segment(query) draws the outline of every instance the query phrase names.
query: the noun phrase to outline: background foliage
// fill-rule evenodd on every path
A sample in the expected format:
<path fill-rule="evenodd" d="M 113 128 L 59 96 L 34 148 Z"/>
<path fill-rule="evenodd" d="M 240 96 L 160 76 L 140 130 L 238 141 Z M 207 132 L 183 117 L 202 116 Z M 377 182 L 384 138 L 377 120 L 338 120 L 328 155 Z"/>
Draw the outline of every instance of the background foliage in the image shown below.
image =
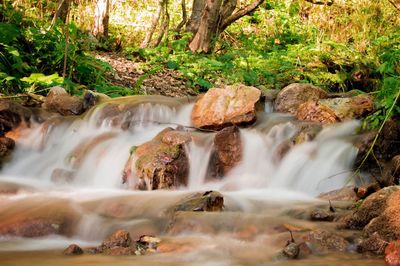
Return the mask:
<path fill-rule="evenodd" d="M 60 22 L 53 27 L 49 26 L 56 7 L 55 1 L 39 0 L 23 0 L 18 1 L 4 1 L 0 8 L 0 77 L 1 93 L 8 95 L 27 91 L 40 93 L 43 89 L 56 84 L 64 84 L 72 94 L 79 94 L 86 88 L 92 89 L 115 96 L 121 96 L 137 93 L 144 80 L 154 73 L 168 68 L 182 73 L 188 86 L 199 92 L 206 91 L 209 87 L 240 82 L 266 90 L 279 89 L 293 82 L 309 82 L 332 92 L 344 92 L 354 90 L 373 94 L 377 99 L 377 110 L 368 120 L 370 126 L 377 127 L 386 115 L 391 106 L 395 104 L 393 115 L 400 115 L 400 106 L 393 102 L 400 87 L 400 12 L 387 1 L 351 0 L 336 0 L 333 5 L 315 5 L 303 0 L 268 0 L 255 12 L 231 25 L 216 41 L 216 50 L 210 54 L 193 54 L 186 48 L 191 35 L 173 32 L 174 27 L 181 21 L 180 0 L 170 0 L 169 8 L 171 19 L 168 35 L 158 47 L 142 49 L 138 48 L 147 30 L 156 7 L 154 1 L 136 1 L 116 0 L 112 1 L 110 16 L 110 38 L 99 41 L 90 34 L 94 18 L 94 1 L 73 1 L 71 12 L 71 22 L 67 27 Z M 107 77 L 114 71 L 111 66 L 94 58 L 95 50 L 114 51 L 116 40 L 122 41 L 122 54 L 139 65 L 144 74 L 129 88 L 114 86 Z M 68 68 L 66 78 L 61 77 L 66 42 L 65 31 L 69 30 L 69 38 L 67 64 Z"/>

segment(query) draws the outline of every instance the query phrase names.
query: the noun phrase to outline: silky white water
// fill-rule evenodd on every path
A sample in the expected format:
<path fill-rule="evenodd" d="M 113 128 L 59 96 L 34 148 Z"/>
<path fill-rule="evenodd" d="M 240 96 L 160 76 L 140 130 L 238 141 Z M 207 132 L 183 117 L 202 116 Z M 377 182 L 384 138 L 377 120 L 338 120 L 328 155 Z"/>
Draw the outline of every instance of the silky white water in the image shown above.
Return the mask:
<path fill-rule="evenodd" d="M 76 176 L 68 186 L 79 189 L 85 188 L 124 189 L 121 180 L 122 171 L 129 156 L 129 151 L 132 146 L 137 146 L 152 139 L 155 135 L 168 126 L 175 128 L 177 125 L 190 126 L 190 114 L 193 104 L 170 106 L 155 103 L 139 103 L 135 108 L 123 114 L 117 125 L 113 125 L 112 117 L 99 122 L 99 112 L 95 110 L 85 117 L 59 124 L 49 125 L 34 125 L 30 128 L 23 130 L 19 139 L 11 162 L 5 165 L 4 169 L 0 172 L 2 177 L 12 178 L 20 182 L 25 179 L 39 180 L 47 185 L 52 186 L 51 177 L 54 169 L 73 170 Z M 213 143 L 212 137 L 204 136 L 205 140 L 201 144 L 193 142 L 188 145 L 187 149 L 190 165 L 189 186 L 181 189 L 195 190 L 212 189 L 233 191 L 251 189 L 263 189 L 276 188 L 309 194 L 315 196 L 321 192 L 339 188 L 345 185 L 351 168 L 357 151 L 345 137 L 353 134 L 359 123 L 350 122 L 325 128 L 313 141 L 303 143 L 292 148 L 281 161 L 276 159 L 276 151 L 280 144 L 290 139 L 298 130 L 293 122 L 288 121 L 272 125 L 266 133 L 262 124 L 250 129 L 240 129 L 244 150 L 242 162 L 225 177 L 221 181 L 206 183 L 207 168 Z M 121 124 L 129 124 L 128 129 L 120 129 Z"/>

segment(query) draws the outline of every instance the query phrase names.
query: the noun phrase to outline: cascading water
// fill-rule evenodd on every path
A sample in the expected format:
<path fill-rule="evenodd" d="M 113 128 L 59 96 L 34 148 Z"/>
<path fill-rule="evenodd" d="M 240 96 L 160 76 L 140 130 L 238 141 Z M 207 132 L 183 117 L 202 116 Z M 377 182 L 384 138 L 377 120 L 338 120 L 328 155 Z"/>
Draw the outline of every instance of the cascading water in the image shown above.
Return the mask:
<path fill-rule="evenodd" d="M 81 118 L 67 119 L 54 118 L 42 124 L 33 124 L 28 128 L 21 131 L 11 161 L 0 171 L 0 181 L 2 185 L 12 183 L 30 187 L 21 193 L 7 197 L 7 201 L 20 201 L 20 206 L 34 199 L 42 208 L 37 212 L 44 212 L 47 205 L 55 204 L 59 208 L 66 208 L 78 216 L 72 237 L 84 245 L 99 241 L 117 228 L 128 228 L 134 235 L 149 234 L 163 234 L 168 226 L 168 210 L 191 191 L 218 190 L 224 194 L 226 208 L 231 211 L 226 214 L 209 215 L 206 222 L 198 221 L 188 213 L 185 221 L 178 219 L 174 234 L 168 230 L 167 237 L 177 236 L 177 241 L 192 242 L 194 237 L 202 248 L 185 255 L 184 261 L 196 265 L 191 258 L 196 257 L 201 262 L 210 265 L 209 261 L 220 261 L 215 265 L 232 265 L 232 262 L 210 252 L 217 246 L 223 245 L 223 237 L 233 240 L 226 252 L 231 253 L 244 247 L 235 237 L 249 220 L 261 226 L 266 223 L 275 224 L 276 208 L 265 207 L 273 202 L 280 202 L 279 207 L 286 200 L 310 201 L 320 193 L 346 186 L 357 151 L 346 137 L 353 135 L 358 125 L 355 121 L 324 128 L 314 139 L 294 146 L 285 154 L 280 154 L 282 148 L 299 130 L 292 117 L 271 113 L 261 114 L 258 123 L 252 127 L 240 130 L 243 147 L 242 161 L 223 178 L 211 181 L 206 179 L 213 146 L 213 133 L 197 133 L 199 140 L 186 145 L 190 166 L 188 186 L 175 191 L 130 191 L 122 182 L 122 172 L 129 157 L 129 149 L 150 140 L 166 127 L 190 126 L 190 115 L 193 104 L 160 97 L 138 97 L 111 101 L 110 106 L 132 105 L 121 114 L 104 117 L 102 111 L 107 105 L 100 105 Z M 33 240 L 16 239 L 16 245 L 0 241 L 0 250 L 30 249 Z M 64 247 L 67 239 L 54 236 L 41 244 L 44 249 Z M 211 235 L 203 228 L 196 230 L 196 225 L 189 225 L 193 230 L 180 229 L 192 220 L 214 228 Z M 259 244 L 267 245 L 271 240 L 267 237 L 259 236 L 250 244 L 259 250 Z M 10 219 L 9 207 L 4 207 L 0 219 Z M 61 182 L 53 177 L 57 175 L 67 175 L 68 182 Z M 209 245 L 213 234 L 217 235 L 215 244 Z M 225 227 L 233 229 L 233 234 L 227 234 Z M 55 198 L 65 200 L 60 203 L 52 202 Z M 173 255 L 168 261 L 174 262 Z M 20 208 L 21 213 L 26 209 Z M 268 104 L 267 111 L 271 111 Z"/>

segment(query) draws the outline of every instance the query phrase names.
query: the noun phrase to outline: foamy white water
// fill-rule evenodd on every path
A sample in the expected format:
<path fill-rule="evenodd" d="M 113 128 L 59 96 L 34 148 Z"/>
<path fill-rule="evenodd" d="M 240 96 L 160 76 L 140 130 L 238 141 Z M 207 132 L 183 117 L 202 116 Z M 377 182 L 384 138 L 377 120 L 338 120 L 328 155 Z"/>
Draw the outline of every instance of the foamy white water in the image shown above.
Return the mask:
<path fill-rule="evenodd" d="M 129 157 L 129 151 L 132 146 L 137 146 L 152 139 L 155 135 L 168 126 L 175 128 L 179 125 L 190 126 L 190 115 L 193 104 L 183 104 L 157 97 L 155 103 L 147 98 L 147 102 L 139 97 L 137 104 L 118 115 L 103 118 L 100 109 L 94 109 L 84 117 L 69 121 L 36 125 L 23 131 L 15 150 L 12 161 L 6 165 L 0 173 L 2 177 L 13 178 L 19 182 L 26 180 L 37 180 L 49 186 L 60 187 L 52 182 L 51 178 L 53 171 L 73 171 L 75 176 L 72 182 L 67 185 L 70 189 L 124 189 L 121 180 L 123 168 Z M 234 191 L 277 188 L 314 196 L 321 192 L 339 188 L 345 185 L 357 151 L 345 138 L 354 133 L 358 123 L 350 122 L 326 128 L 319 133 L 315 140 L 296 145 L 281 159 L 277 159 L 280 145 L 291 138 L 298 130 L 294 123 L 283 117 L 275 118 L 274 114 L 267 114 L 266 122 L 252 129 L 240 129 L 244 149 L 242 162 L 225 177 L 219 181 L 206 183 L 206 176 L 213 144 L 212 134 L 204 134 L 202 143 L 192 142 L 186 146 L 190 163 L 189 190 L 197 190 L 212 189 Z M 129 99 L 125 103 L 119 100 L 115 102 L 120 105 L 128 105 Z"/>

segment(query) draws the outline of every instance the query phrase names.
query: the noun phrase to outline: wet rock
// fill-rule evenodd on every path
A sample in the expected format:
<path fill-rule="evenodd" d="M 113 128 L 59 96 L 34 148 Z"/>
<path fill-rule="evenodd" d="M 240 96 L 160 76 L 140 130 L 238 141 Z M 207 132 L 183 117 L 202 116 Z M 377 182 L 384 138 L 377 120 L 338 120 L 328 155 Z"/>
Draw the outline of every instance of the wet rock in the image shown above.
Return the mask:
<path fill-rule="evenodd" d="M 228 86 L 224 88 L 213 88 L 207 91 L 207 93 L 198 98 L 193 108 L 191 116 L 192 122 L 194 126 L 199 128 L 220 129 L 232 125 L 244 125 L 252 123 L 256 120 L 256 104 L 260 99 L 261 91 L 256 88 L 242 85 L 237 85 L 233 86 Z"/>
<path fill-rule="evenodd" d="M 358 95 L 358 96 L 347 98 L 337 98 L 323 99 L 315 101 L 309 101 L 300 105 L 297 111 L 296 115 L 299 120 L 308 121 L 318 122 L 323 123 L 332 123 L 354 119 L 363 117 L 373 111 L 374 107 L 374 103 L 373 98 L 368 95 Z"/>
<path fill-rule="evenodd" d="M 393 266 L 400 266 L 400 240 L 396 240 L 389 243 L 385 250 L 385 261 L 388 265 Z"/>
<path fill-rule="evenodd" d="M 326 252 L 331 251 L 342 251 L 340 252 L 346 251 L 350 243 L 343 237 L 334 233 L 326 231 L 318 230 L 314 230 L 316 231 L 311 231 L 305 239 L 308 244 L 313 252 L 317 254 Z"/>
<path fill-rule="evenodd" d="M 219 177 L 223 177 L 241 161 L 243 149 L 241 141 L 239 128 L 235 126 L 231 126 L 223 129 L 216 134 L 214 140 L 214 150 L 211 155 L 210 164 L 212 174 Z"/>
<path fill-rule="evenodd" d="M 121 247 L 126 248 L 130 246 L 132 242 L 129 232 L 128 232 L 124 230 L 118 230 L 112 234 L 109 238 L 102 242 L 101 247 L 100 245 L 101 250 L 111 249 L 117 247 Z"/>
<path fill-rule="evenodd" d="M 14 148 L 15 146 L 15 142 L 13 139 L 6 137 L 0 137 L 0 161 L 5 157 L 9 155 Z"/>
<path fill-rule="evenodd" d="M 4 100 L 0 100 L 0 137 L 6 135 L 4 134 L 18 127 L 22 122 L 29 124 L 30 119 L 32 115 L 32 111 L 29 109 L 19 104 L 12 101 Z"/>
<path fill-rule="evenodd" d="M 314 209 L 316 210 L 312 210 L 310 214 L 310 219 L 313 221 L 332 221 L 334 220 L 336 216 L 333 212 L 321 209 Z"/>
<path fill-rule="evenodd" d="M 359 199 L 355 191 L 355 187 L 351 186 L 347 186 L 343 188 L 325 193 L 320 194 L 318 197 L 318 198 L 326 200 L 337 201 L 355 201 L 359 200 Z"/>
<path fill-rule="evenodd" d="M 91 248 L 86 248 L 84 249 L 84 253 L 89 254 L 99 254 L 103 252 L 101 248 L 102 247 L 89 247 Z"/>
<path fill-rule="evenodd" d="M 358 208 L 357 208 L 350 214 L 343 219 L 343 227 L 351 229 L 361 229 L 369 223 L 372 219 L 377 217 L 383 213 L 386 208 L 387 204 L 387 200 L 388 200 L 391 194 L 399 190 L 399 188 L 394 186 L 392 187 L 388 187 L 380 190 L 372 194 L 364 200 Z"/>
<path fill-rule="evenodd" d="M 286 140 L 279 144 L 276 148 L 273 155 L 273 160 L 276 164 L 280 162 L 292 148 L 294 145 L 292 141 L 290 140 Z"/>
<path fill-rule="evenodd" d="M 162 138 L 162 142 L 169 145 L 175 145 L 184 144 L 189 142 L 193 139 L 192 138 L 189 132 L 185 132 L 179 131 L 173 130 L 175 131 L 168 131 L 163 134 Z"/>
<path fill-rule="evenodd" d="M 370 221 L 363 231 L 365 235 L 371 235 L 376 232 L 386 241 L 391 241 L 395 240 L 400 239 L 400 204 L 399 206 L 400 198 L 400 191 L 396 191 L 391 194 L 388 198 L 384 205 L 382 203 L 380 214 Z M 374 194 L 379 193 L 378 191 Z"/>
<path fill-rule="evenodd" d="M 373 193 L 378 191 L 381 189 L 380 185 L 376 182 L 372 182 L 372 183 L 362 186 L 354 188 L 354 190 L 356 194 L 359 199 L 364 199 Z"/>
<path fill-rule="evenodd" d="M 135 148 L 125 167 L 123 175 L 123 181 L 126 182 L 133 178 L 133 185 L 136 189 L 145 190 L 168 189 L 186 185 L 189 171 L 189 163 L 183 144 L 170 144 L 163 142 L 163 138 L 174 129 L 167 128 L 161 132 L 152 140 L 141 145 Z M 136 172 L 135 179 L 132 174 L 132 170 Z"/>
<path fill-rule="evenodd" d="M 336 115 L 334 111 L 329 108 L 314 101 L 308 101 L 308 102 L 301 104 L 298 109 L 296 116 L 297 119 L 303 121 L 317 122 L 326 124 L 330 124 L 335 123 L 340 121 L 338 117 Z"/>
<path fill-rule="evenodd" d="M 63 252 L 64 255 L 80 255 L 84 253 L 82 249 L 77 245 L 76 244 L 72 244 L 66 248 Z"/>
<path fill-rule="evenodd" d="M 286 87 L 282 89 L 282 90 L 278 95 L 275 102 L 275 110 L 278 112 L 292 113 L 290 114 L 296 115 L 299 106 L 304 103 L 308 101 L 316 101 L 320 99 L 326 98 L 328 94 L 323 90 L 317 87 L 310 84 L 293 83 Z"/>
<path fill-rule="evenodd" d="M 284 257 L 288 259 L 294 259 L 298 258 L 300 251 L 299 245 L 295 243 L 289 243 L 282 251 L 283 258 Z"/>
<path fill-rule="evenodd" d="M 64 224 L 57 221 L 53 221 L 50 219 L 28 219 L 24 220 L 20 220 L 8 225 L 4 226 L 0 229 L 0 235 L 7 235 L 25 237 L 32 238 L 45 236 L 53 234 L 62 234 Z"/>
<path fill-rule="evenodd" d="M 299 254 L 298 258 L 301 258 L 302 259 L 307 257 L 311 255 L 312 253 L 312 251 L 306 242 L 302 242 L 298 244 L 299 250 Z"/>
<path fill-rule="evenodd" d="M 391 161 L 384 166 L 382 176 L 382 181 L 381 179 L 382 186 L 386 186 L 399 185 L 400 183 L 400 155 L 397 155 L 391 159 Z"/>
<path fill-rule="evenodd" d="M 371 253 L 377 255 L 383 255 L 386 247 L 389 243 L 382 239 L 378 233 L 375 233 L 368 237 L 369 238 L 364 239 L 359 243 L 357 247 L 357 251 L 361 253 Z"/>
<path fill-rule="evenodd" d="M 146 253 L 153 253 L 157 251 L 158 246 L 161 241 L 162 240 L 158 238 L 153 236 L 143 235 L 136 242 L 136 254 L 138 254 L 142 255 Z"/>
<path fill-rule="evenodd" d="M 204 193 L 196 193 L 184 199 L 175 206 L 172 211 L 174 212 L 181 211 L 196 211 L 215 212 L 222 211 L 224 206 L 224 199 L 222 194 L 218 192 L 214 191 L 208 191 Z"/>
<path fill-rule="evenodd" d="M 298 130 L 296 134 L 292 137 L 292 140 L 293 144 L 297 145 L 305 142 L 314 140 L 317 135 L 319 134 L 323 127 L 319 124 L 313 123 L 304 123 L 304 122 L 299 125 L 298 126 Z"/>
<path fill-rule="evenodd" d="M 84 101 L 78 97 L 74 96 L 70 96 L 62 87 L 52 87 L 49 92 L 42 106 L 46 110 L 53 112 L 56 112 L 64 116 L 73 115 L 80 115 L 85 111 L 84 106 Z"/>
<path fill-rule="evenodd" d="M 104 252 L 102 252 L 106 255 L 115 256 L 121 256 L 136 255 L 136 249 L 131 247 L 121 247 L 117 246 L 112 248 L 104 250 Z"/>

